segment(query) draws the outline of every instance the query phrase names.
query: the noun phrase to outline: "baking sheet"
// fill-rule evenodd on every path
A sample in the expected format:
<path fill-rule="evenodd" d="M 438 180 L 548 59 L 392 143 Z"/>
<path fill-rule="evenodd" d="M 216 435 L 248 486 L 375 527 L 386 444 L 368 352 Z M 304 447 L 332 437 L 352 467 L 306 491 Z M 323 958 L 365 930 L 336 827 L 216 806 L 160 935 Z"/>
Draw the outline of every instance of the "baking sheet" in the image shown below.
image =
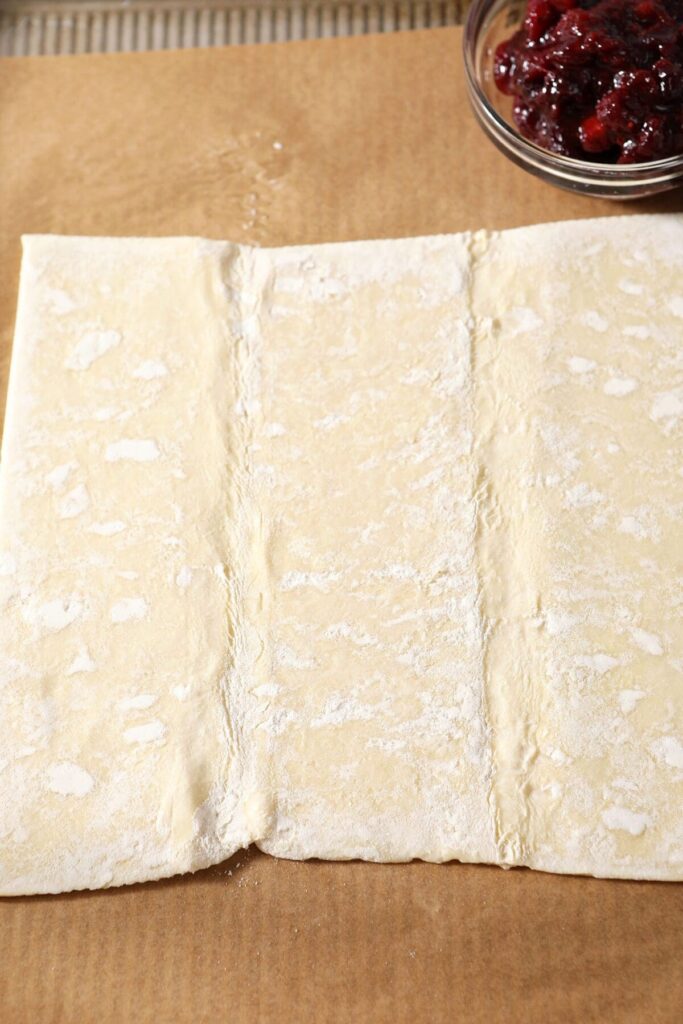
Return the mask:
<path fill-rule="evenodd" d="M 683 887 L 669 884 L 599 881 L 477 866 L 294 863 L 249 853 L 196 876 L 106 892 L 0 901 L 0 1010 L 7 1021 L 190 1022 L 228 1019 L 232 1022 L 482 1022 L 534 1021 L 667 1024 L 680 1019 L 683 997 L 680 963 Z M 683 208 L 681 192 L 634 206 L 591 201 L 553 190 L 514 168 L 484 139 L 466 107 L 457 28 L 341 40 L 151 54 L 20 59 L 0 63 L 0 351 L 4 394 L 14 315 L 21 233 L 194 234 L 265 245 L 506 227 L 549 220 Z"/>
<path fill-rule="evenodd" d="M 202 46 L 230 45 L 334 37 L 461 24 L 470 0 L 386 0 L 368 3 L 331 0 L 154 0 L 46 0 L 0 0 L 0 56 L 14 56 L 141 51 Z"/>

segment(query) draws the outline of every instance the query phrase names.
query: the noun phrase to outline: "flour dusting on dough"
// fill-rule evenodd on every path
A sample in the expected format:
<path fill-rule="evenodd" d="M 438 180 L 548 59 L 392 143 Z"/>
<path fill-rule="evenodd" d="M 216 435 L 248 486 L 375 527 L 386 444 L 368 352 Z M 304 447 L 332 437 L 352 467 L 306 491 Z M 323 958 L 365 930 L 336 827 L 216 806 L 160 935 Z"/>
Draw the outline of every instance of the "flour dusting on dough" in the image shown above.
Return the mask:
<path fill-rule="evenodd" d="M 254 842 L 276 856 L 484 862 L 611 877 L 683 878 L 678 830 L 683 761 L 679 676 L 683 669 L 680 623 L 683 385 L 680 346 L 683 218 L 675 215 L 566 223 L 512 231 L 263 250 L 193 239 L 26 239 L 2 464 L 0 508 L 0 832 L 8 837 L 0 859 L 0 893 L 47 892 L 139 881 L 205 867 Z"/>
<path fill-rule="evenodd" d="M 120 441 L 107 444 L 105 452 L 105 459 L 109 462 L 116 462 L 124 460 L 136 462 L 150 462 L 158 459 L 161 453 L 155 440 L 147 439 L 125 439 Z"/>
<path fill-rule="evenodd" d="M 145 599 L 141 597 L 134 597 L 130 598 L 125 598 L 115 602 L 110 611 L 110 618 L 113 623 L 124 623 L 130 621 L 136 621 L 145 617 L 148 611 L 148 605 Z"/>
<path fill-rule="evenodd" d="M 83 797 L 93 789 L 94 779 L 87 771 L 78 765 L 71 762 L 62 762 L 49 766 L 47 773 L 47 786 L 53 792 L 65 796 L 72 796 Z"/>
<path fill-rule="evenodd" d="M 129 743 L 138 743 L 143 744 L 162 741 L 166 737 L 167 730 L 164 724 L 158 720 L 154 720 L 147 723 L 131 727 L 125 730 L 123 734 L 125 740 Z"/>
<path fill-rule="evenodd" d="M 70 369 L 80 371 L 87 370 L 98 360 L 109 351 L 121 342 L 121 334 L 113 329 L 103 331 L 90 331 L 85 333 L 66 361 L 65 366 Z"/>

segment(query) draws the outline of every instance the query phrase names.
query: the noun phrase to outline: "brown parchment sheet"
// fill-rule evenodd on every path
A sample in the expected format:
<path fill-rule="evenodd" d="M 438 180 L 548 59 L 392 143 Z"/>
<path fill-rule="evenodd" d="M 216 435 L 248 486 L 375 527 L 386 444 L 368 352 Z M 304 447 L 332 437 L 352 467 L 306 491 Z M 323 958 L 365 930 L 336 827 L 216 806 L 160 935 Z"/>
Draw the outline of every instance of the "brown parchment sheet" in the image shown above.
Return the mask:
<path fill-rule="evenodd" d="M 100 892 L 0 900 L 0 1020 L 6 1024 L 186 1024 L 204 1022 L 303 1024 L 527 1024 L 672 1024 L 683 1019 L 683 885 L 609 881 L 467 865 L 280 862 L 252 850 L 194 876 Z M 11 345 L 22 232 L 139 235 L 193 234 L 270 245 L 511 227 L 548 220 L 683 209 L 681 192 L 633 206 L 592 201 L 554 190 L 510 165 L 482 135 L 467 107 L 458 28 L 304 43 L 113 56 L 47 57 L 0 61 L 0 341 L 3 405 Z"/>

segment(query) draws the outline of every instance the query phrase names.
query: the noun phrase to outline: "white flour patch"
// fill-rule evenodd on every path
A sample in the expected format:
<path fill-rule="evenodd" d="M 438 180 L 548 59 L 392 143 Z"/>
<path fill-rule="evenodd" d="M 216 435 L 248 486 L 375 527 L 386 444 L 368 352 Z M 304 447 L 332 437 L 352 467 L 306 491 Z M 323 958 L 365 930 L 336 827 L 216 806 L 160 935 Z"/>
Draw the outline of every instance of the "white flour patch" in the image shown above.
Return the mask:
<path fill-rule="evenodd" d="M 68 519 L 75 518 L 83 513 L 89 508 L 91 503 L 89 493 L 84 485 L 80 484 L 67 493 L 59 504 L 58 510 L 58 514 L 61 519 Z"/>
<path fill-rule="evenodd" d="M 354 629 L 349 623 L 343 622 L 339 622 L 328 627 L 324 632 L 325 639 L 336 639 L 340 638 L 349 639 L 354 645 L 362 647 L 378 645 L 378 638 L 361 630 Z"/>
<path fill-rule="evenodd" d="M 121 532 L 126 529 L 126 524 L 120 520 L 112 520 L 104 522 L 91 524 L 88 528 L 88 531 L 102 536 L 110 536 Z"/>
<path fill-rule="evenodd" d="M 393 754 L 405 749 L 408 745 L 406 739 L 394 738 L 373 737 L 367 740 L 366 745 L 368 749 L 378 749 L 386 753 Z"/>
<path fill-rule="evenodd" d="M 278 695 L 282 688 L 273 682 L 268 682 L 255 687 L 250 691 L 256 696 L 270 699 Z"/>
<path fill-rule="evenodd" d="M 311 722 L 311 727 L 318 728 L 325 726 L 340 725 L 347 721 L 370 720 L 377 714 L 377 708 L 372 706 L 362 704 L 352 697 L 333 696 L 326 701 L 325 707 L 320 716 L 314 718 Z"/>
<path fill-rule="evenodd" d="M 331 583 L 338 581 L 340 577 L 339 573 L 334 571 L 314 572 L 302 572 L 290 571 L 283 575 L 280 582 L 280 589 L 284 592 L 304 587 L 311 587 L 323 592 L 327 592 Z"/>
<path fill-rule="evenodd" d="M 73 596 L 65 599 L 55 599 L 36 606 L 28 606 L 23 609 L 23 614 L 26 621 L 32 624 L 52 632 L 58 632 L 66 628 L 82 615 L 84 607 L 81 601 Z"/>
<path fill-rule="evenodd" d="M 550 609 L 545 611 L 543 621 L 548 634 L 552 636 L 559 635 L 568 631 L 576 624 L 578 620 L 576 616 L 566 612 L 557 612 Z"/>
<path fill-rule="evenodd" d="M 603 822 L 607 828 L 611 830 L 624 831 L 635 837 L 642 835 L 649 824 L 651 820 L 648 815 L 634 812 L 626 808 L 619 806 L 612 806 L 603 812 L 601 816 Z"/>
<path fill-rule="evenodd" d="M 573 356 L 568 359 L 567 363 L 570 373 L 577 375 L 586 374 L 592 372 L 597 366 L 596 362 L 587 358 L 579 356 Z"/>
<path fill-rule="evenodd" d="M 604 394 L 615 397 L 623 397 L 635 391 L 638 386 L 637 381 L 631 378 L 623 378 L 613 377 L 606 382 L 603 388 Z"/>
<path fill-rule="evenodd" d="M 73 762 L 65 761 L 50 765 L 47 770 L 47 786 L 50 791 L 65 796 L 85 796 L 94 788 L 94 780 L 90 773 Z"/>
<path fill-rule="evenodd" d="M 91 657 L 87 648 L 83 647 L 74 658 L 66 671 L 67 676 L 82 673 L 89 673 L 95 670 L 96 665 Z"/>
<path fill-rule="evenodd" d="M 565 492 L 566 501 L 569 506 L 575 508 L 582 508 L 591 506 L 600 502 L 604 499 L 604 495 L 600 492 L 591 488 L 585 483 L 579 483 Z"/>
<path fill-rule="evenodd" d="M 634 711 L 639 701 L 646 697 L 646 693 L 641 690 L 633 690 L 625 689 L 619 693 L 618 698 L 620 709 L 623 714 L 629 714 Z"/>
<path fill-rule="evenodd" d="M 623 516 L 617 528 L 619 532 L 631 535 L 643 539 L 647 538 L 648 534 L 647 528 L 634 516 Z"/>
<path fill-rule="evenodd" d="M 263 433 L 267 437 L 272 438 L 284 436 L 286 434 L 286 430 L 282 424 L 275 422 L 264 425 Z"/>
<path fill-rule="evenodd" d="M 683 296 L 675 296 L 669 301 L 668 306 L 670 310 L 676 317 L 683 318 Z"/>
<path fill-rule="evenodd" d="M 342 424 L 349 422 L 351 417 L 345 414 L 337 413 L 331 413 L 320 419 L 313 421 L 313 426 L 317 429 L 325 431 L 329 431 Z"/>
<path fill-rule="evenodd" d="M 631 779 L 617 777 L 612 780 L 611 785 L 613 789 L 629 792 L 637 792 L 639 786 Z"/>
<path fill-rule="evenodd" d="M 125 598 L 114 603 L 110 612 L 110 618 L 113 623 L 122 623 L 130 621 L 138 621 L 146 616 L 148 609 L 148 603 L 141 597 L 135 597 L 133 598 Z"/>
<path fill-rule="evenodd" d="M 100 407 L 94 414 L 94 419 L 99 422 L 105 422 L 110 420 L 119 414 L 119 410 L 115 407 L 109 406 Z"/>
<path fill-rule="evenodd" d="M 601 675 L 616 667 L 620 664 L 619 660 L 605 653 L 598 653 L 591 655 L 582 655 L 575 658 L 576 664 L 594 671 Z"/>
<path fill-rule="evenodd" d="M 141 725 L 131 727 L 124 731 L 123 736 L 127 743 L 144 743 L 157 742 L 164 739 L 167 731 L 165 725 L 159 720 L 153 720 L 149 722 Z"/>
<path fill-rule="evenodd" d="M 15 557 L 9 552 L 2 552 L 0 555 L 0 577 L 5 577 L 14 575 L 17 570 L 17 565 Z"/>
<path fill-rule="evenodd" d="M 133 371 L 132 376 L 137 379 L 148 380 L 158 379 L 167 376 L 169 372 L 167 366 L 162 362 L 155 360 L 145 360 L 136 367 Z"/>
<path fill-rule="evenodd" d="M 602 333 L 606 332 L 609 327 L 609 321 L 595 310 L 588 310 L 581 317 L 582 324 L 597 332 Z"/>
<path fill-rule="evenodd" d="M 158 459 L 161 454 L 156 441 L 148 439 L 125 439 L 108 444 L 105 451 L 105 461 L 114 462 L 125 460 L 137 462 L 150 462 Z"/>
<path fill-rule="evenodd" d="M 526 307 L 515 307 L 509 312 L 505 318 L 505 324 L 506 328 L 513 337 L 521 334 L 528 333 L 543 326 L 543 321 L 533 309 Z"/>
<path fill-rule="evenodd" d="M 118 331 L 110 330 L 103 331 L 91 331 L 86 333 L 71 353 L 65 362 L 65 367 L 72 370 L 81 371 L 89 369 L 91 365 L 109 351 L 120 343 L 121 335 Z"/>
<path fill-rule="evenodd" d="M 683 745 L 677 737 L 673 736 L 664 736 L 654 741 L 650 745 L 650 749 L 658 760 L 664 761 L 669 766 L 676 769 L 683 770 Z"/>
<path fill-rule="evenodd" d="M 120 700 L 117 705 L 120 710 L 131 710 L 146 709 L 152 706 L 158 699 L 158 695 L 145 693 Z"/>
<path fill-rule="evenodd" d="M 623 330 L 624 335 L 628 337 L 632 337 L 642 341 L 649 339 L 651 335 L 651 332 L 649 328 L 643 325 L 628 325 Z"/>
<path fill-rule="evenodd" d="M 292 648 L 283 643 L 278 643 L 275 647 L 274 655 L 276 664 L 282 667 L 297 669 L 311 669 L 316 667 L 316 661 L 312 658 L 298 655 Z"/>
<path fill-rule="evenodd" d="M 52 313 L 58 316 L 66 315 L 77 308 L 77 304 L 73 298 L 65 291 L 59 288 L 47 288 L 45 293 L 48 304 Z"/>
<path fill-rule="evenodd" d="M 177 573 L 175 577 L 175 584 L 182 590 L 186 589 L 191 583 L 193 574 L 192 569 L 188 566 L 183 566 Z"/>
<path fill-rule="evenodd" d="M 659 637 L 640 628 L 632 627 L 630 630 L 631 636 L 636 645 L 647 653 L 656 656 L 663 655 L 663 649 L 662 643 Z"/>
<path fill-rule="evenodd" d="M 391 579 L 416 582 L 420 582 L 420 573 L 416 568 L 408 564 L 397 563 L 393 563 L 381 569 L 371 570 L 368 574 L 369 579 Z"/>
<path fill-rule="evenodd" d="M 683 388 L 679 391 L 664 392 L 657 395 L 651 407 L 650 416 L 655 422 L 662 420 L 676 421 L 679 417 L 683 416 Z"/>
<path fill-rule="evenodd" d="M 618 288 L 624 293 L 629 295 L 638 296 L 643 294 L 644 289 L 643 285 L 630 279 L 625 278 L 618 281 Z"/>
<path fill-rule="evenodd" d="M 65 484 L 69 475 L 78 468 L 78 463 L 72 460 L 57 466 L 45 475 L 45 483 L 50 487 L 55 490 L 61 489 Z"/>

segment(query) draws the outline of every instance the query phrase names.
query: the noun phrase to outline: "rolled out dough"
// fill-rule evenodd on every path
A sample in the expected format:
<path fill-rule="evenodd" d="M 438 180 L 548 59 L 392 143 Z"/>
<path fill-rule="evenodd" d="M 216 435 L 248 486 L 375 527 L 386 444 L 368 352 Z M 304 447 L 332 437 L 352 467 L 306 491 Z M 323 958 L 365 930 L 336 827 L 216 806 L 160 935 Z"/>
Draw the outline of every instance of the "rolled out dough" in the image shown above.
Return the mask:
<path fill-rule="evenodd" d="M 471 235 L 263 250 L 192 239 L 26 238 L 0 480 L 0 890 L 12 894 L 99 887 L 156 878 L 217 863 L 251 841 L 277 856 L 487 862 L 614 877 L 683 878 L 683 642 L 682 637 L 683 217 L 632 217 Z"/>

